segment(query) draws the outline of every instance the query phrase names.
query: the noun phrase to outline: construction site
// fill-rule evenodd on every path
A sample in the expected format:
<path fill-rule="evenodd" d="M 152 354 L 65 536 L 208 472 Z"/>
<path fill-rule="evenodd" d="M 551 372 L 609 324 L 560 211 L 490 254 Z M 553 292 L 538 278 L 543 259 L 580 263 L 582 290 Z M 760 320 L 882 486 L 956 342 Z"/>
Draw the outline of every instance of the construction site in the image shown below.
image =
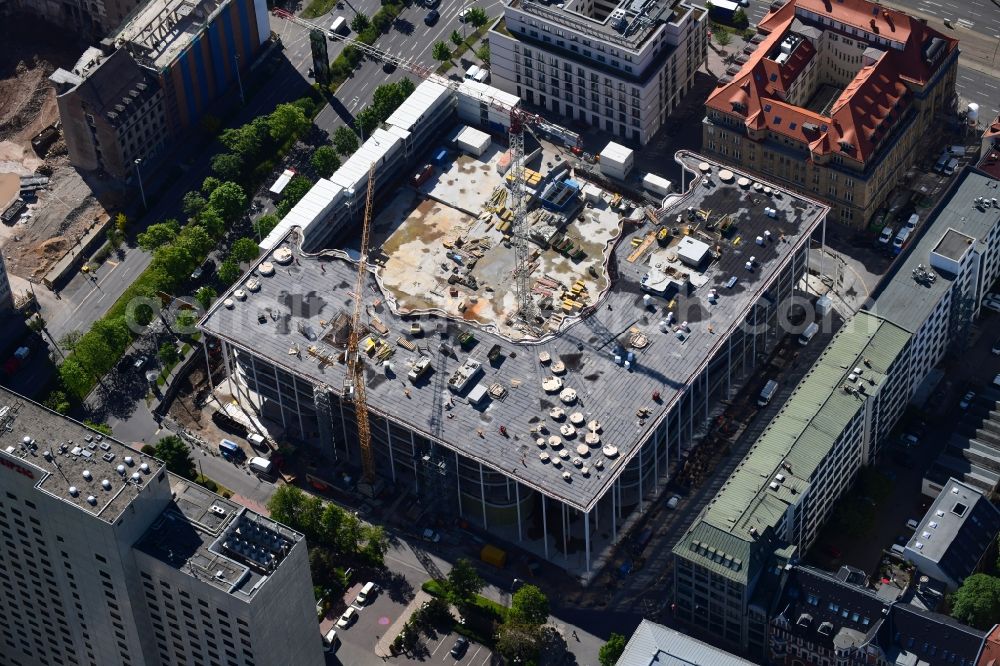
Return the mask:
<path fill-rule="evenodd" d="M 16 14 L 5 18 L 0 29 L 0 39 L 4 44 L 4 56 L 0 69 L 0 211 L 3 223 L 0 227 L 0 243 L 8 271 L 23 278 L 39 281 L 91 228 L 107 220 L 107 212 L 92 192 L 90 187 L 70 164 L 58 124 L 58 113 L 54 92 L 47 78 L 58 67 L 71 68 L 79 55 L 76 37 L 40 22 L 37 18 Z"/>
<path fill-rule="evenodd" d="M 263 243 L 264 256 L 206 315 L 199 327 L 221 343 L 229 396 L 289 437 L 313 445 L 316 477 L 360 479 L 359 490 L 376 498 L 386 484 L 405 488 L 440 514 L 458 516 L 587 578 L 598 567 L 618 535 L 683 464 L 700 435 L 785 333 L 777 329 L 780 305 L 794 293 L 806 272 L 809 240 L 824 222 L 827 207 L 692 154 L 676 155 L 686 174 L 679 191 L 643 200 L 582 168 L 573 155 L 535 126 L 509 139 L 462 111 L 463 96 L 428 80 L 359 152 L 365 165 L 348 162 L 325 183 L 321 180 Z M 363 201 L 368 180 L 361 234 L 331 201 Z M 344 238 L 325 250 L 307 241 L 324 236 L 323 225 L 337 225 Z M 431 131 L 415 122 L 401 128 L 407 117 L 435 120 Z M 392 193 L 372 208 L 371 191 Z"/>

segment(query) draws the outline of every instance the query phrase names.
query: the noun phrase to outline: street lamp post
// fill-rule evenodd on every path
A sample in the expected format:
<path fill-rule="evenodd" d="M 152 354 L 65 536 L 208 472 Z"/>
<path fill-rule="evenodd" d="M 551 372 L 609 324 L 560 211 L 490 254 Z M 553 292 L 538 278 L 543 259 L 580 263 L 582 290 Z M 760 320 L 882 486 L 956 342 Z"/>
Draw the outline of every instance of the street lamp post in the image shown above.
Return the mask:
<path fill-rule="evenodd" d="M 244 92 L 241 79 L 239 61 L 240 63 L 239 54 L 234 54 L 236 76 L 238 84 L 240 97 L 241 101 L 241 105 L 245 105 L 245 99 Z"/>
<path fill-rule="evenodd" d="M 139 187 L 144 211 L 147 208 L 147 204 L 142 181 L 141 175 L 141 171 L 140 167 L 142 162 L 142 158 L 136 158 L 134 162 L 136 169 L 135 169 L 138 180 Z"/>

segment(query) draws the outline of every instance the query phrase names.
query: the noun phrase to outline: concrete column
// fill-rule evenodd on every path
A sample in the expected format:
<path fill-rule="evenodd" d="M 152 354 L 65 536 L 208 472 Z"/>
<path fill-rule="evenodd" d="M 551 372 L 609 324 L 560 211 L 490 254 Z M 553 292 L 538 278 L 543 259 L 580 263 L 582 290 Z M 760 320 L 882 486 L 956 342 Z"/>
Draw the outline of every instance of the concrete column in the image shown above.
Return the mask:
<path fill-rule="evenodd" d="M 455 452 L 456 472 L 456 488 L 458 503 L 458 508 L 460 517 L 464 517 L 461 498 L 460 482 L 460 477 L 461 473 L 459 465 L 459 456 L 457 451 Z"/>
<path fill-rule="evenodd" d="M 643 450 L 644 446 L 640 445 L 638 456 L 638 467 L 639 471 L 638 482 L 638 505 L 639 513 L 643 513 L 643 501 L 644 497 L 643 488 Z"/>
<path fill-rule="evenodd" d="M 618 504 L 616 495 L 617 495 L 616 489 L 617 481 L 612 484 L 611 492 L 612 498 L 612 509 L 611 513 L 613 542 L 617 542 L 617 515 L 618 511 L 617 506 Z"/>
<path fill-rule="evenodd" d="M 285 408 L 281 390 L 279 377 L 276 366 L 271 364 L 275 380 L 275 387 L 278 398 L 282 424 L 282 427 L 287 430 L 287 426 L 285 414 Z"/>
<path fill-rule="evenodd" d="M 208 349 L 207 338 L 202 345 L 203 350 L 206 363 L 206 372 L 211 391 L 214 394 L 215 387 L 212 378 L 211 373 L 210 358 L 208 353 Z"/>
<path fill-rule="evenodd" d="M 480 489 L 481 491 L 482 512 L 484 529 L 488 527 L 487 516 L 485 490 L 483 464 L 479 462 Z"/>
<path fill-rule="evenodd" d="M 297 379 L 294 373 L 289 373 L 292 381 L 292 387 L 293 395 L 295 399 L 296 411 L 298 419 L 300 431 L 300 436 L 305 440 L 305 433 L 302 415 L 302 410 L 299 398 L 299 393 L 297 385 Z"/>
<path fill-rule="evenodd" d="M 708 420 L 709 416 L 709 396 L 711 391 L 709 375 L 710 369 L 710 362 L 705 368 L 704 376 L 705 408 L 705 419 Z"/>
<path fill-rule="evenodd" d="M 414 476 L 414 488 L 416 493 L 419 494 L 419 470 L 420 464 L 417 460 L 417 456 L 415 444 L 415 434 L 411 429 L 410 433 L 411 447 L 411 458 L 413 466 Z"/>
<path fill-rule="evenodd" d="M 521 510 L 520 505 L 519 484 L 515 480 L 514 484 L 515 492 L 516 512 L 517 518 L 518 540 L 523 541 L 522 531 Z"/>
<path fill-rule="evenodd" d="M 568 519 L 567 521 L 568 508 L 565 504 L 560 502 L 562 525 L 562 534 L 563 540 L 564 558 L 568 559 Z"/>
<path fill-rule="evenodd" d="M 589 511 L 583 514 L 585 519 L 584 524 L 585 548 L 586 568 L 587 573 L 590 573 L 590 516 Z"/>
<path fill-rule="evenodd" d="M 543 541 L 545 558 L 548 559 L 549 557 L 548 536 L 547 531 L 547 522 L 546 497 L 543 493 L 539 493 L 541 497 L 542 501 L 543 525 Z"/>
<path fill-rule="evenodd" d="M 258 403 L 256 408 L 258 415 L 262 415 L 263 404 L 263 400 L 260 385 L 256 371 L 256 358 L 253 356 L 248 354 L 247 356 L 250 362 L 250 368 L 256 389 Z M 251 405 L 253 405 L 253 401 L 251 400 Z"/>
<path fill-rule="evenodd" d="M 727 368 L 726 391 L 726 398 L 727 400 L 731 398 L 731 381 L 732 365 L 731 361 L 732 343 L 732 336 L 729 336 L 727 343 Z"/>
<path fill-rule="evenodd" d="M 396 475 L 394 461 L 393 447 L 390 422 L 387 417 L 384 418 L 387 431 L 387 441 L 390 464 L 391 475 L 393 483 L 396 484 Z"/>
<path fill-rule="evenodd" d="M 234 380 L 229 355 L 229 345 L 224 340 L 220 339 L 222 353 L 224 362 L 224 366 L 226 370 L 226 378 L 232 383 Z M 239 402 L 238 390 L 234 386 L 234 396 Z"/>

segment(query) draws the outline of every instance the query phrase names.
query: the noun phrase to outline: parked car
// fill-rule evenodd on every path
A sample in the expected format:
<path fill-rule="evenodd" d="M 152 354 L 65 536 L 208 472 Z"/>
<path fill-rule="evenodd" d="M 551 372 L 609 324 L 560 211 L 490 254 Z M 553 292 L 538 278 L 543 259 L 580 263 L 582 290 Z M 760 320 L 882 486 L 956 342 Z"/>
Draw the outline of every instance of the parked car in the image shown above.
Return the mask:
<path fill-rule="evenodd" d="M 460 23 L 465 23 L 468 19 L 469 14 L 472 12 L 472 7 L 466 7 L 458 14 L 458 19 Z"/>
<path fill-rule="evenodd" d="M 378 585 L 375 583 L 370 581 L 366 583 L 358 594 L 353 605 L 359 606 L 363 606 L 370 602 L 370 601 L 377 593 L 379 589 Z"/>
<path fill-rule="evenodd" d="M 919 525 L 919 521 L 916 519 L 908 519 L 906 523 L 906 527 L 911 531 L 916 530 Z"/>
<path fill-rule="evenodd" d="M 345 629 L 351 626 L 358 618 L 358 610 L 352 606 L 347 608 L 337 621 L 336 625 L 338 628 Z"/>
<path fill-rule="evenodd" d="M 462 657 L 468 648 L 469 644 L 469 640 L 464 637 L 458 637 L 450 652 L 451 656 L 457 659 Z"/>
<path fill-rule="evenodd" d="M 433 26 L 439 21 L 440 15 L 437 10 L 432 10 L 425 15 L 424 21 L 425 25 L 429 26 Z"/>
<path fill-rule="evenodd" d="M 148 357 L 144 356 L 139 356 L 133 364 L 133 367 L 140 370 L 145 367 L 145 366 L 148 361 Z"/>
<path fill-rule="evenodd" d="M 959 404 L 960 409 L 965 410 L 969 408 L 976 396 L 976 393 L 973 391 L 968 391 L 961 400 Z"/>
<path fill-rule="evenodd" d="M 884 246 L 889 244 L 893 239 L 895 235 L 895 231 L 892 227 L 887 225 L 882 230 L 878 238 L 878 243 Z"/>
<path fill-rule="evenodd" d="M 339 639 L 335 629 L 331 629 L 323 638 L 324 652 L 335 652 L 337 647 L 339 644 Z"/>

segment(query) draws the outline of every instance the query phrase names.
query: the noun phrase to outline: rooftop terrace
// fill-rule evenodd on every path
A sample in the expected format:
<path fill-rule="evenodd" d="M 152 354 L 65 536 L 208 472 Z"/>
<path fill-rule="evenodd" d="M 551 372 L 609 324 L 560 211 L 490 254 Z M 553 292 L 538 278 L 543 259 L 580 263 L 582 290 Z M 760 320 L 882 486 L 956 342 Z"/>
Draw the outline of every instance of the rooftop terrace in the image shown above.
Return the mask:
<path fill-rule="evenodd" d="M 124 22 L 113 37 L 116 42 L 120 40 L 128 44 L 130 51 L 145 64 L 157 67 L 166 66 L 192 42 L 216 11 L 226 4 L 228 0 L 149 0 L 138 7 Z"/>
<path fill-rule="evenodd" d="M 23 466 L 15 470 L 35 480 L 39 489 L 108 523 L 113 523 L 148 482 L 155 478 L 164 466 L 156 459 L 142 454 L 71 419 L 53 412 L 21 396 L 0 388 L 0 448 L 6 456 L 0 455 L 0 461 Z"/>
<path fill-rule="evenodd" d="M 748 313 L 752 305 L 825 216 L 826 207 L 763 183 L 739 185 L 742 174 L 728 172 L 696 155 L 680 152 L 677 157 L 693 175 L 688 192 L 674 197 L 661 217 L 682 236 L 704 240 L 709 249 L 703 266 L 683 268 L 691 286 L 645 302 L 641 281 L 653 268 L 678 277 L 680 258 L 656 242 L 656 225 L 627 223 L 608 259 L 617 278 L 587 309 L 568 318 L 560 329 L 530 343 L 513 341 L 475 323 L 435 312 L 401 316 L 370 274 L 364 289 L 366 333 L 376 339 L 366 373 L 370 409 L 568 504 L 588 511 L 655 427 Z M 237 284 L 242 301 L 231 292 L 218 301 L 201 322 L 202 328 L 295 374 L 339 392 L 343 382 L 342 345 L 346 339 L 344 324 L 353 310 L 355 266 L 341 250 L 308 257 L 298 250 L 299 237 L 293 232 Z M 483 371 L 455 392 L 447 389 L 448 379 L 469 357 L 479 362 Z M 412 381 L 406 377 L 422 356 L 431 367 Z M 587 446 L 588 423 L 597 420 L 600 428 Z M 377 361 L 384 358 L 391 362 L 389 371 Z M 772 240 L 754 243 L 767 232 Z M 752 271 L 745 267 L 753 255 Z"/>
<path fill-rule="evenodd" d="M 247 599 L 251 598 L 297 542 L 303 539 L 302 535 L 172 474 L 169 476 L 174 500 L 147 532 L 137 546 L 138 550 L 223 591 Z"/>

